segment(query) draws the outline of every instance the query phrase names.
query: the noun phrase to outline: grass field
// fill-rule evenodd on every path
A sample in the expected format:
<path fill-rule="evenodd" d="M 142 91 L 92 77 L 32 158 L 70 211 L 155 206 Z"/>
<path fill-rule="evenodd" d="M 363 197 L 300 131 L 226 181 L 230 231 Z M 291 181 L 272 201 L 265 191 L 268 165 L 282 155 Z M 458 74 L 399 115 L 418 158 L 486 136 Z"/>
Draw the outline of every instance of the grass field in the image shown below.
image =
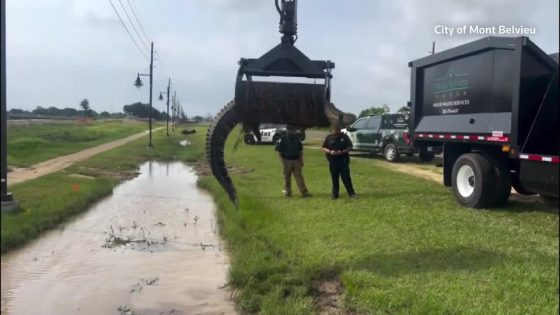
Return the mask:
<path fill-rule="evenodd" d="M 233 180 L 239 192 L 240 209 L 236 211 L 214 178 L 203 178 L 200 184 L 214 193 L 220 208 L 219 215 L 222 232 L 232 256 L 229 284 L 235 290 L 242 313 L 283 314 L 306 314 L 326 309 L 338 299 L 343 312 L 362 314 L 557 314 L 559 305 L 558 256 L 559 219 L 557 214 L 547 212 L 538 205 L 510 202 L 506 208 L 493 210 L 473 210 L 459 206 L 450 192 L 440 184 L 399 173 L 375 165 L 370 159 L 353 158 L 351 163 L 352 177 L 360 199 L 354 200 L 345 197 L 330 201 L 330 181 L 325 157 L 317 149 L 306 149 L 304 174 L 313 198 L 304 199 L 296 195 L 288 200 L 281 195 L 282 184 L 281 167 L 272 146 L 243 146 L 233 154 L 230 139 L 226 154 L 229 163 L 252 172 L 234 175 Z"/>
<path fill-rule="evenodd" d="M 14 193 L 22 209 L 18 212 L 9 214 L 2 213 L 1 228 L 1 253 L 22 245 L 36 237 L 43 231 L 54 227 L 63 222 L 75 214 L 86 210 L 90 204 L 111 193 L 113 187 L 119 184 L 122 179 L 133 177 L 139 164 L 147 160 L 170 160 L 174 159 L 192 161 L 201 157 L 202 151 L 183 147 L 179 145 L 179 141 L 185 138 L 177 132 L 166 138 L 164 129 L 154 133 L 154 149 L 146 149 L 146 137 L 137 140 L 118 148 L 100 154 L 88 160 L 77 163 L 65 170 L 11 186 L 10 191 Z M 203 138 L 199 136 L 191 140 L 200 149 L 202 145 L 196 141 Z"/>
<path fill-rule="evenodd" d="M 103 121 L 84 123 L 73 121 L 66 122 L 56 122 L 25 124 L 8 124 L 8 156 L 7 160 L 10 167 L 26 167 L 55 157 L 72 153 L 137 133 L 147 129 L 147 124 L 143 122 Z"/>

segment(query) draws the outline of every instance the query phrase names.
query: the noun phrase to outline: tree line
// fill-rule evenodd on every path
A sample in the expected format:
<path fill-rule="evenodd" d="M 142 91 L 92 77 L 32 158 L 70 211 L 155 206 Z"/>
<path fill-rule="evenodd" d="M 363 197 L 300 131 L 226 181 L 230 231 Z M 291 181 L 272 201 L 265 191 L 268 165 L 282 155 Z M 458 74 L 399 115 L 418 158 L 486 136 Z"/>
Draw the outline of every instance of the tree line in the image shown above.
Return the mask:
<path fill-rule="evenodd" d="M 15 108 L 9 109 L 8 114 L 12 117 L 62 117 L 66 118 L 79 117 L 102 118 L 122 118 L 126 117 L 139 118 L 149 118 L 150 108 L 149 104 L 138 102 L 123 106 L 123 111 L 111 113 L 104 111 L 99 113 L 91 108 L 90 103 L 88 99 L 84 99 L 79 104 L 79 109 L 67 107 L 65 108 L 58 108 L 53 106 L 47 107 L 38 106 L 31 111 Z M 163 120 L 167 119 L 167 115 L 166 111 L 159 111 L 152 107 L 152 118 L 158 120 Z M 182 118 L 187 119 L 184 113 Z"/>
<path fill-rule="evenodd" d="M 387 104 L 383 104 L 381 107 L 377 107 L 373 106 L 365 109 L 361 111 L 358 117 L 358 118 L 370 115 L 381 115 L 390 112 L 390 108 Z M 397 112 L 409 112 L 410 110 L 411 109 L 407 106 L 401 106 L 403 107 L 399 108 Z"/>

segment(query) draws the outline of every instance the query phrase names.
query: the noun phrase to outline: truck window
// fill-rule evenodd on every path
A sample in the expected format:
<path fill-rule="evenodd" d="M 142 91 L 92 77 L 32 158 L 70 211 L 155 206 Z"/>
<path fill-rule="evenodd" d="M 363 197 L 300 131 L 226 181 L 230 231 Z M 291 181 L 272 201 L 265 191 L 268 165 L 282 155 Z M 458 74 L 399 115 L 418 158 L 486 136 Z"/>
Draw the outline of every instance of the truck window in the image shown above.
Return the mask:
<path fill-rule="evenodd" d="M 352 126 L 352 128 L 357 129 L 365 129 L 368 121 L 369 119 L 369 117 L 364 117 L 355 122 Z"/>
<path fill-rule="evenodd" d="M 379 129 L 381 120 L 381 117 L 372 117 L 369 121 L 366 127 L 366 129 L 371 129 L 375 130 Z"/>
<path fill-rule="evenodd" d="M 280 129 L 285 128 L 286 125 L 279 124 L 267 123 L 262 123 L 259 125 L 259 129 L 267 129 L 278 128 Z"/>
<path fill-rule="evenodd" d="M 409 122 L 408 115 L 388 115 L 383 117 L 383 128 L 386 129 L 407 129 L 408 127 Z"/>

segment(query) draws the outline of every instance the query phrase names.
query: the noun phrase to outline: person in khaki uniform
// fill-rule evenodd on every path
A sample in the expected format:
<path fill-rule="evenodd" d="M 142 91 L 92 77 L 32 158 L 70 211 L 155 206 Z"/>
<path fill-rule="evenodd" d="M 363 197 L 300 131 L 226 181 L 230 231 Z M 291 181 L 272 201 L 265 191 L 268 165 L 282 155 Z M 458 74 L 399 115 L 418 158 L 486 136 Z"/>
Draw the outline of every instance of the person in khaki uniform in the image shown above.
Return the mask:
<path fill-rule="evenodd" d="M 276 149 L 279 153 L 280 158 L 283 164 L 284 186 L 283 194 L 287 197 L 291 197 L 291 178 L 293 174 L 299 190 L 303 197 L 309 197 L 311 196 L 306 187 L 302 173 L 302 169 L 304 164 L 303 159 L 303 146 L 293 126 L 287 126 L 287 132 L 282 135 L 276 145 Z"/>

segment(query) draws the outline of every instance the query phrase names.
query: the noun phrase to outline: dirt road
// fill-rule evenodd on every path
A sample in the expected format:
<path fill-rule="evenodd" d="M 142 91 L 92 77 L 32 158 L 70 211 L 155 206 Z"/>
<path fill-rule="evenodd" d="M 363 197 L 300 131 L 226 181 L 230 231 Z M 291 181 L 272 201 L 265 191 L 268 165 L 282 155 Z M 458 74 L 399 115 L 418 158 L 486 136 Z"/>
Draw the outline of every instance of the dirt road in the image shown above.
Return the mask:
<path fill-rule="evenodd" d="M 100 153 L 107 151 L 148 135 L 147 131 L 140 133 L 116 140 L 94 147 L 90 148 L 71 154 L 62 156 L 42 162 L 26 168 L 17 168 L 8 173 L 8 185 L 11 185 L 40 177 L 63 169 L 75 163 L 89 158 Z M 163 127 L 153 129 L 154 132 L 163 128 Z"/>

